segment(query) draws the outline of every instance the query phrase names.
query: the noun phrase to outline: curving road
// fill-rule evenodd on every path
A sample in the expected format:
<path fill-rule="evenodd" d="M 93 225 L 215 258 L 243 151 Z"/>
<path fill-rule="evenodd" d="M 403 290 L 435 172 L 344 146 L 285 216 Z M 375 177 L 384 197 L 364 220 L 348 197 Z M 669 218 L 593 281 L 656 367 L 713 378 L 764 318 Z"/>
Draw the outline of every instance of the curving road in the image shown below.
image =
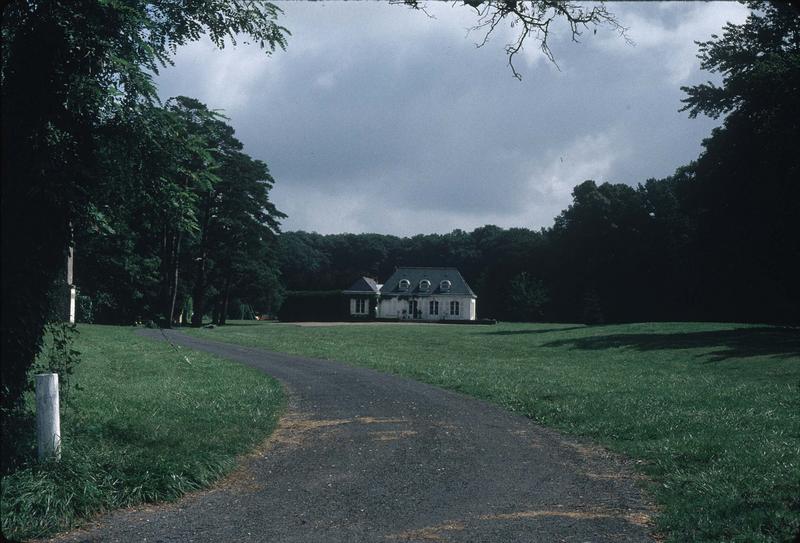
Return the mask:
<path fill-rule="evenodd" d="M 450 542 L 652 542 L 650 519 L 653 509 L 647 502 L 629 465 L 624 460 L 576 439 L 565 437 L 486 403 L 407 379 L 338 363 L 281 354 L 194 338 L 168 331 L 173 342 L 194 349 L 203 350 L 258 368 L 281 380 L 290 394 L 289 409 L 275 434 L 233 474 L 212 490 L 193 494 L 176 503 L 115 512 L 101 517 L 90 529 L 68 533 L 58 541 L 237 542 Z M 144 334 L 163 340 L 159 331 L 148 331 Z"/>

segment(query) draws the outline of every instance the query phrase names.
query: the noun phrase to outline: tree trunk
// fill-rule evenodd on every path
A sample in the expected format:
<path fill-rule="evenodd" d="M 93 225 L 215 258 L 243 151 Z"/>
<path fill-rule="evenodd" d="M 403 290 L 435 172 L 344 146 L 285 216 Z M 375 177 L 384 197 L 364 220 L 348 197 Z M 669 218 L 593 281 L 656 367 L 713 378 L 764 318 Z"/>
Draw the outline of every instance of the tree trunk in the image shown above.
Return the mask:
<path fill-rule="evenodd" d="M 170 234 L 168 225 L 164 224 L 163 228 L 161 241 L 160 264 L 160 276 L 157 307 L 158 307 L 156 319 L 157 318 L 161 326 L 168 327 L 170 322 L 169 313 L 169 301 L 171 297 L 170 283 L 171 258 L 172 252 Z"/>
<path fill-rule="evenodd" d="M 208 249 L 207 245 L 208 235 L 208 229 L 210 221 L 211 211 L 211 203 L 212 199 L 210 191 L 205 197 L 204 215 L 201 227 L 200 256 L 197 261 L 195 282 L 192 294 L 193 302 L 193 313 L 191 319 L 191 325 L 194 327 L 201 327 L 205 311 L 206 283 L 206 264 Z"/>
<path fill-rule="evenodd" d="M 192 299 L 193 305 L 192 309 L 191 324 L 194 328 L 202 326 L 203 318 L 205 311 L 205 292 L 206 288 L 205 281 L 205 253 L 198 259 L 196 273 L 195 284 L 192 293 Z"/>
<path fill-rule="evenodd" d="M 176 321 L 175 309 L 179 282 L 179 272 L 181 237 L 181 233 L 178 232 L 173 255 L 174 277 L 169 315 L 170 321 L 170 328 Z"/>
<path fill-rule="evenodd" d="M 221 299 L 221 295 L 218 295 L 214 302 L 213 306 L 212 317 L 212 323 L 219 326 L 220 315 Z"/>
<path fill-rule="evenodd" d="M 161 326 L 169 328 L 175 320 L 174 316 L 179 280 L 179 268 L 180 232 L 170 229 L 169 225 L 165 225 L 162 243 L 161 284 L 159 291 L 159 304 L 161 308 L 159 317 Z"/>
<path fill-rule="evenodd" d="M 231 271 L 229 267 L 226 273 L 224 288 L 221 294 L 222 305 L 220 315 L 219 325 L 225 325 L 227 320 L 228 308 L 230 292 L 230 287 Z"/>

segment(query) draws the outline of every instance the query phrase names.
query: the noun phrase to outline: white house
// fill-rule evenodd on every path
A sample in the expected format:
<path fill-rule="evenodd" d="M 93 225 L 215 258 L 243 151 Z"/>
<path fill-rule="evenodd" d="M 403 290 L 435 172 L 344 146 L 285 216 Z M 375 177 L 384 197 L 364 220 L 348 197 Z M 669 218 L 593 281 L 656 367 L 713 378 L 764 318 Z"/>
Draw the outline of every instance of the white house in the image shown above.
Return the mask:
<path fill-rule="evenodd" d="M 440 321 L 445 320 L 476 320 L 476 296 L 457 269 L 450 268 L 402 267 L 397 269 L 382 285 L 369 278 L 363 277 L 359 279 L 348 289 L 343 292 L 349 299 L 351 316 L 369 318 Z"/>
<path fill-rule="evenodd" d="M 374 318 L 377 316 L 379 291 L 382 285 L 376 283 L 372 278 L 366 277 L 361 277 L 348 289 L 342 292 L 349 298 L 350 315 L 355 317 Z"/>

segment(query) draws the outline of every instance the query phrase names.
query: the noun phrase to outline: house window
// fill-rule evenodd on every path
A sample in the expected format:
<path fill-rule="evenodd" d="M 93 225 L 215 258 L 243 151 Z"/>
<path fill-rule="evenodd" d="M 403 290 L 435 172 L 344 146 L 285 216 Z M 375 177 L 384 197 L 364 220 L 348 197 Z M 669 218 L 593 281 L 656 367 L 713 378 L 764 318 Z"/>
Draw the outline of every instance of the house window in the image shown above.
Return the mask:
<path fill-rule="evenodd" d="M 399 282 L 398 286 L 400 290 L 408 290 L 410 286 L 410 281 L 407 279 L 403 279 Z"/>
<path fill-rule="evenodd" d="M 439 315 L 439 302 L 434 300 L 433 300 L 429 302 L 429 315 Z"/>
<path fill-rule="evenodd" d="M 431 284 L 430 280 L 424 279 L 420 281 L 419 286 L 420 290 L 425 291 L 429 290 L 431 285 Z"/>
<path fill-rule="evenodd" d="M 450 304 L 450 315 L 452 316 L 456 316 L 460 315 L 460 302 L 458 301 L 451 301 Z"/>
<path fill-rule="evenodd" d="M 440 289 L 443 291 L 449 291 L 452 285 L 452 283 L 448 280 L 442 280 L 440 283 Z"/>
<path fill-rule="evenodd" d="M 356 299 L 355 302 L 355 313 L 360 314 L 366 314 L 367 312 L 367 300 L 362 298 L 360 299 Z"/>
<path fill-rule="evenodd" d="M 409 312 L 412 318 L 418 318 L 419 316 L 418 305 L 418 301 L 416 300 L 412 300 L 410 301 L 409 302 Z"/>

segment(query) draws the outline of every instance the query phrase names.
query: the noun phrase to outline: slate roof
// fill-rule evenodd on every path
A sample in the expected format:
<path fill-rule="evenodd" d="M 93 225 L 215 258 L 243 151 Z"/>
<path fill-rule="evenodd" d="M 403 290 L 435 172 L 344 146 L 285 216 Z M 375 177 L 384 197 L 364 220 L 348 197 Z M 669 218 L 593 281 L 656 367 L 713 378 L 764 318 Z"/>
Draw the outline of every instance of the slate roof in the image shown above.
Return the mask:
<path fill-rule="evenodd" d="M 381 296 L 406 295 L 418 296 L 439 295 L 456 295 L 477 297 L 456 268 L 412 267 L 399 267 L 384 283 L 380 290 Z M 431 285 L 429 290 L 420 290 L 420 282 L 424 279 L 430 280 Z M 403 279 L 409 280 L 411 286 L 406 290 L 401 290 L 398 283 Z M 452 287 L 448 290 L 441 290 L 440 283 L 444 280 L 449 280 Z"/>
<path fill-rule="evenodd" d="M 366 277 L 361 277 L 348 289 L 343 292 L 346 293 L 357 293 L 374 294 L 379 292 L 380 286 L 372 278 Z"/>

